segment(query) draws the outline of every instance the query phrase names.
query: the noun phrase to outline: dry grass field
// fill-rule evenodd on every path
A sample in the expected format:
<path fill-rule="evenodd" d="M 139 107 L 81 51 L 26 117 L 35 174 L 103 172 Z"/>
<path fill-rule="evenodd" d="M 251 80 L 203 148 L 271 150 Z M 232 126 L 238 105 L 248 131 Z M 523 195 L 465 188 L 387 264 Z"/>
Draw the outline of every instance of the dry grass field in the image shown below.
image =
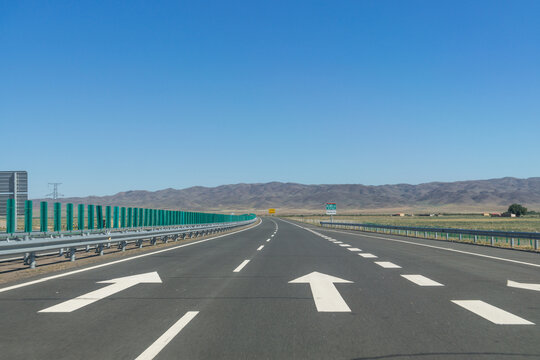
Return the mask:
<path fill-rule="evenodd" d="M 407 226 L 434 227 L 457 228 L 467 229 L 490 230 L 513 231 L 540 232 L 540 216 L 528 216 L 517 218 L 485 217 L 480 215 L 460 215 L 424 216 L 407 216 L 403 217 L 384 215 L 345 215 L 341 216 L 334 216 L 334 222 L 370 223 L 384 225 Z M 305 222 L 314 223 L 321 221 L 330 221 L 330 216 L 318 216 L 310 215 L 308 216 L 291 216 L 287 218 Z"/>

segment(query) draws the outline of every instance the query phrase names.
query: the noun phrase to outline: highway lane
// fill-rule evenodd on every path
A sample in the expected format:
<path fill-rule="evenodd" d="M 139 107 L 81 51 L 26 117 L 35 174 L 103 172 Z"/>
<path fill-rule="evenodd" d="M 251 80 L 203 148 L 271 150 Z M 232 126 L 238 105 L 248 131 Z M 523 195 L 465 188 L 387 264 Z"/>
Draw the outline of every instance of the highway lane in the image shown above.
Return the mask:
<path fill-rule="evenodd" d="M 433 359 L 540 358 L 539 325 L 498 325 L 462 306 L 486 308 L 483 303 L 455 303 L 451 301 L 480 300 L 529 323 L 540 324 L 540 292 L 506 287 L 506 280 L 540 283 L 539 268 L 432 248 L 368 237 L 372 234 L 340 232 L 265 218 L 261 225 L 245 231 L 192 245 L 0 293 L 1 358 L 77 359 L 180 359 L 254 359 L 313 359 L 426 358 Z M 98 282 L 127 276 L 156 272 L 161 282 L 139 283 L 70 312 L 40 312 L 97 290 L 118 285 Z M 537 254 L 509 255 L 509 251 L 466 246 L 466 251 L 488 252 L 492 255 L 538 263 Z M 329 284 L 319 277 L 311 284 L 292 281 L 314 272 L 332 276 L 348 282 Z M 397 268 L 382 267 L 375 262 L 388 262 L 401 266 Z M 488 307 L 488 317 L 502 315 Z M 505 321 L 517 320 L 511 317 L 498 316 Z M 445 286 L 422 286 L 434 282 Z M 439 242 L 425 242 L 439 246 L 447 246 Z"/>

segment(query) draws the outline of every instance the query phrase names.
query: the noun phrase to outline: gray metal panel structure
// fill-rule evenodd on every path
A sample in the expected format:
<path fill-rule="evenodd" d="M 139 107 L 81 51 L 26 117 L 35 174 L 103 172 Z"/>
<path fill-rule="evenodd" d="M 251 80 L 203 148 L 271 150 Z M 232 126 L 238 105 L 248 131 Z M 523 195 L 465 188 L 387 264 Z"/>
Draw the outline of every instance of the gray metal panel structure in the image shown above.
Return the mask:
<path fill-rule="evenodd" d="M 24 209 L 25 201 L 28 200 L 28 173 L 25 171 L 0 171 L 0 216 L 6 216 L 6 205 L 7 199 L 16 199 L 17 214 L 21 216 L 24 215 Z"/>

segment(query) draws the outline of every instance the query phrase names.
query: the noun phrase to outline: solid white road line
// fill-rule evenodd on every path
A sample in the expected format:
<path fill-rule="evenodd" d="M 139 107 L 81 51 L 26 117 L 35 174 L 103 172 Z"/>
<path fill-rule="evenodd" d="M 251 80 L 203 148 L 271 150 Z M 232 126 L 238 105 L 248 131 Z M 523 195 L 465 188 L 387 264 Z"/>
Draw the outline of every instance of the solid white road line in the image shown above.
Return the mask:
<path fill-rule="evenodd" d="M 450 300 L 454 303 L 480 316 L 493 323 L 500 325 L 533 325 L 535 324 L 520 317 L 480 300 Z"/>
<path fill-rule="evenodd" d="M 251 261 L 249 260 L 244 260 L 238 267 L 233 270 L 233 272 L 239 272 Z"/>
<path fill-rule="evenodd" d="M 348 244 L 341 244 L 338 246 L 345 247 L 350 247 L 350 245 Z"/>
<path fill-rule="evenodd" d="M 181 248 L 198 244 L 228 236 L 252 229 L 260 225 L 262 222 L 261 220 L 259 223 L 252 227 L 221 235 L 214 237 L 172 247 L 143 254 L 130 257 L 93 266 L 68 272 L 50 276 L 36 280 L 31 281 L 3 288 L 0 288 L 0 293 L 11 290 L 35 284 L 40 283 L 59 278 L 79 273 L 104 267 L 137 259 L 144 257 L 150 256 L 161 253 L 175 250 Z"/>
<path fill-rule="evenodd" d="M 354 252 L 358 252 L 362 251 L 361 249 L 357 248 L 347 248 L 347 250 Z"/>
<path fill-rule="evenodd" d="M 458 253 L 476 256 L 486 258 L 514 263 L 536 267 L 540 268 L 540 264 L 531 263 L 523 261 L 516 260 L 493 256 L 461 250 L 438 246 L 425 244 L 417 243 L 410 241 L 401 240 L 384 237 L 378 236 L 368 235 L 364 233 L 359 234 L 334 230 L 327 230 L 339 233 L 366 237 L 402 243 L 419 246 L 442 250 Z"/>
<path fill-rule="evenodd" d="M 508 280 L 507 282 L 507 286 L 510 287 L 518 288 L 536 291 L 540 291 L 540 284 L 532 283 L 521 283 L 514 281 Z"/>
<path fill-rule="evenodd" d="M 401 276 L 410 281 L 420 286 L 444 286 L 444 285 L 440 283 L 421 275 L 404 275 L 402 274 Z"/>
<path fill-rule="evenodd" d="M 364 258 L 377 258 L 377 256 L 370 253 L 362 253 L 358 254 L 358 255 Z"/>
<path fill-rule="evenodd" d="M 199 311 L 189 311 L 183 316 L 161 336 L 149 347 L 141 354 L 134 360 L 150 360 L 154 359 L 165 346 L 199 313 Z"/>
<path fill-rule="evenodd" d="M 400 268 L 402 267 L 391 262 L 383 261 L 381 262 L 376 262 L 374 263 L 384 268 Z"/>
<path fill-rule="evenodd" d="M 264 245 L 261 245 L 258 249 L 257 247 L 257 251 L 259 251 L 263 249 L 264 247 Z"/>

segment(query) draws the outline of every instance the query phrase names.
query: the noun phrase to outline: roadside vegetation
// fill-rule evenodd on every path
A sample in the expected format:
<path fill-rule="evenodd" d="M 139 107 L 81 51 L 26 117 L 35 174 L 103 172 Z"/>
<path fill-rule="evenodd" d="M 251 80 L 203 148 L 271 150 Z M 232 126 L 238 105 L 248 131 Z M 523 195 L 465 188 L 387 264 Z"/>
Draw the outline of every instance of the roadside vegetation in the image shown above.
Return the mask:
<path fill-rule="evenodd" d="M 334 222 L 371 223 L 373 224 L 403 226 L 436 227 L 468 229 L 481 230 L 519 231 L 530 232 L 540 232 L 540 214 L 534 212 L 518 217 L 498 217 L 484 216 L 480 214 L 439 214 L 435 216 L 403 216 L 381 215 L 335 215 L 333 218 Z M 330 221 L 330 216 L 322 215 L 293 215 L 286 218 L 309 223 L 317 224 L 321 221 Z"/>

